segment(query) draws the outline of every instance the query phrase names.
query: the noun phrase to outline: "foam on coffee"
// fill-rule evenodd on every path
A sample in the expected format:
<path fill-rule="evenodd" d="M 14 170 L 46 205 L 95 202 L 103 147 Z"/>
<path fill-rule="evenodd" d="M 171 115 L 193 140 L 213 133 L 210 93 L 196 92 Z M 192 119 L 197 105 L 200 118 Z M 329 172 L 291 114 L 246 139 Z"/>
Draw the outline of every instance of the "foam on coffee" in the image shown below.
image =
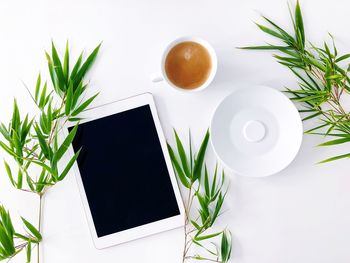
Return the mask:
<path fill-rule="evenodd" d="M 191 41 L 186 41 L 178 44 L 173 47 L 168 53 L 165 62 L 165 71 L 168 79 L 176 86 L 180 88 L 187 89 L 195 89 L 203 85 L 207 80 L 210 74 L 212 66 L 211 57 L 207 49 L 199 43 Z"/>

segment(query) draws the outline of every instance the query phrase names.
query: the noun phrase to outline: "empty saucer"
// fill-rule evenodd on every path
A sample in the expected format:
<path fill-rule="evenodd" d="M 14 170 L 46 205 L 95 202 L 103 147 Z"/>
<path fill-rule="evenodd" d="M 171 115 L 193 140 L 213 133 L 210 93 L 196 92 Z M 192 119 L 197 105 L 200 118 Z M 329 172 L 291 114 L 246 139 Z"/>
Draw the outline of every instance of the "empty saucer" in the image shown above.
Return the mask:
<path fill-rule="evenodd" d="M 293 103 L 282 93 L 274 89 L 262 86 L 254 86 L 254 87 L 242 89 L 234 92 L 224 99 L 217 108 L 213 116 L 210 129 L 211 135 L 211 141 L 215 152 L 220 160 L 229 168 L 238 174 L 253 177 L 261 177 L 271 175 L 280 171 L 289 165 L 295 157 L 301 145 L 303 132 L 301 119 L 299 114 Z"/>

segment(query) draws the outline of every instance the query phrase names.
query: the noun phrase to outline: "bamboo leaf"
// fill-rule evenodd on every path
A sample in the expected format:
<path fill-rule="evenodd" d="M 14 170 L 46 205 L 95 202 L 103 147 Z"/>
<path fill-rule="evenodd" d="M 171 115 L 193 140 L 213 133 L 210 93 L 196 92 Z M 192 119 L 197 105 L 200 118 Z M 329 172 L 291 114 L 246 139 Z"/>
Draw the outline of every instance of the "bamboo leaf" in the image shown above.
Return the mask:
<path fill-rule="evenodd" d="M 281 39 L 284 40 L 284 37 L 275 31 L 272 30 L 260 24 L 256 23 L 255 23 L 260 29 L 261 30 L 266 33 L 273 36 Z"/>
<path fill-rule="evenodd" d="M 210 239 L 219 235 L 223 233 L 221 232 L 216 232 L 218 233 L 209 234 L 211 235 L 198 236 L 194 238 L 196 241 L 207 240 L 205 239 Z"/>
<path fill-rule="evenodd" d="M 18 189 L 22 189 L 23 183 L 23 173 L 21 169 L 19 169 L 17 175 L 17 187 Z"/>
<path fill-rule="evenodd" d="M 321 112 L 317 112 L 315 113 L 310 115 L 302 119 L 302 121 L 306 121 L 307 120 L 312 119 L 322 114 Z"/>
<path fill-rule="evenodd" d="M 32 248 L 31 243 L 31 239 L 29 239 L 27 244 L 26 253 L 27 259 L 27 263 L 30 263 L 31 261 L 31 254 Z"/>
<path fill-rule="evenodd" d="M 334 145 L 341 144 L 345 143 L 350 142 L 350 138 L 348 137 L 344 137 L 346 138 L 337 139 L 329 141 L 328 141 L 324 143 L 319 144 L 318 146 L 330 146 Z"/>
<path fill-rule="evenodd" d="M 5 142 L 0 141 L 0 147 L 2 148 L 8 153 L 12 156 L 16 158 L 18 157 L 16 153 L 9 147 L 4 143 Z"/>
<path fill-rule="evenodd" d="M 11 125 L 12 123 L 12 131 L 18 131 L 20 127 L 20 115 L 16 99 L 15 98 L 14 102 L 12 118 Z"/>
<path fill-rule="evenodd" d="M 44 136 L 40 130 L 40 129 L 37 125 L 35 126 L 34 127 L 39 143 L 41 149 L 43 153 L 47 159 L 51 159 L 51 155 L 49 146 L 48 146 Z"/>
<path fill-rule="evenodd" d="M 173 150 L 169 144 L 167 144 L 169 154 L 175 171 L 182 184 L 187 188 L 191 187 L 190 186 L 190 184 L 185 175 L 177 159 Z"/>
<path fill-rule="evenodd" d="M 198 230 L 202 229 L 201 228 L 194 220 L 191 220 L 192 225 Z"/>
<path fill-rule="evenodd" d="M 74 83 L 76 87 L 81 81 L 85 75 L 91 67 L 97 56 L 100 48 L 101 46 L 101 42 L 93 51 L 88 57 L 81 67 L 80 68 L 76 75 L 74 79 Z"/>
<path fill-rule="evenodd" d="M 238 47 L 239 49 L 250 50 L 281 50 L 279 51 L 283 50 L 287 50 L 292 48 L 285 46 L 263 45 L 264 46 L 262 46 L 252 46 Z"/>
<path fill-rule="evenodd" d="M 72 109 L 73 99 L 74 99 L 73 96 L 73 85 L 71 82 L 67 90 L 65 106 L 65 113 L 68 117 Z"/>
<path fill-rule="evenodd" d="M 57 93 L 57 94 L 61 94 L 58 85 L 58 81 L 54 68 L 51 57 L 46 51 L 45 53 L 48 64 L 48 67 L 50 75 L 51 80 L 54 88 Z"/>
<path fill-rule="evenodd" d="M 68 41 L 67 39 L 66 45 L 64 58 L 63 75 L 64 75 L 66 84 L 68 84 L 69 76 L 69 52 Z"/>
<path fill-rule="evenodd" d="M 346 154 L 341 155 L 326 159 L 318 163 L 320 164 L 329 162 L 342 159 L 346 158 L 350 158 L 350 153 Z"/>
<path fill-rule="evenodd" d="M 346 54 L 342 56 L 341 56 L 335 60 L 335 62 L 339 62 L 343 60 L 345 60 L 349 58 L 350 58 L 350 54 Z"/>
<path fill-rule="evenodd" d="M 45 107 L 45 103 L 47 96 L 46 97 L 47 88 L 47 84 L 46 81 L 41 92 L 40 98 L 38 104 L 39 108 L 43 109 L 44 105 Z"/>
<path fill-rule="evenodd" d="M 54 172 L 49 166 L 44 163 L 40 161 L 32 160 L 31 162 L 36 164 L 43 168 L 44 169 L 48 172 L 53 175 L 54 173 Z"/>
<path fill-rule="evenodd" d="M 177 148 L 181 162 L 183 171 L 184 171 L 185 175 L 189 178 L 191 178 L 191 173 L 188 165 L 188 161 L 186 156 L 186 152 L 185 151 L 182 143 L 175 129 L 174 128 L 174 133 L 176 141 L 177 147 Z"/>
<path fill-rule="evenodd" d="M 88 99 L 84 102 L 76 109 L 72 112 L 71 116 L 76 116 L 87 108 L 98 95 L 100 93 L 98 93 Z"/>
<path fill-rule="evenodd" d="M 57 87 L 63 92 L 67 91 L 66 90 L 66 86 L 65 77 L 63 71 L 62 64 L 54 44 L 52 41 L 52 58 L 54 70 L 56 74 L 59 86 Z"/>
<path fill-rule="evenodd" d="M 26 181 L 31 191 L 35 191 L 35 188 L 33 183 L 32 180 L 29 175 L 26 175 Z"/>
<path fill-rule="evenodd" d="M 209 186 L 209 179 L 207 167 L 205 164 L 204 182 L 205 192 L 207 197 L 210 197 L 211 194 Z"/>
<path fill-rule="evenodd" d="M 29 222 L 25 219 L 26 218 L 21 217 L 22 221 L 26 227 L 30 232 L 37 240 L 38 241 L 40 242 L 42 240 L 42 236 L 38 230 Z"/>
<path fill-rule="evenodd" d="M 198 155 L 195 161 L 193 174 L 192 181 L 193 182 L 200 178 L 200 175 L 201 173 L 204 160 L 205 153 L 208 145 L 209 139 L 209 130 L 207 130 L 199 150 Z"/>
<path fill-rule="evenodd" d="M 228 262 L 231 256 L 232 248 L 231 234 L 228 230 L 224 230 L 222 234 L 221 245 L 221 259 L 222 263 L 224 263 Z"/>
<path fill-rule="evenodd" d="M 60 160 L 67 150 L 74 139 L 75 136 L 78 128 L 78 125 L 75 125 L 63 142 L 57 151 L 54 155 L 53 159 L 57 162 Z"/>
<path fill-rule="evenodd" d="M 6 171 L 12 185 L 17 188 L 17 185 L 12 175 L 11 169 L 7 162 L 4 160 L 4 163 Z"/>
<path fill-rule="evenodd" d="M 60 175 L 58 179 L 60 180 L 58 181 L 62 181 L 66 176 L 70 170 L 74 163 L 78 157 L 80 153 L 81 150 L 79 149 L 70 160 L 63 171 Z"/>
<path fill-rule="evenodd" d="M 70 77 L 73 81 L 74 80 L 77 73 L 80 68 L 81 62 L 82 62 L 83 52 L 81 52 L 81 53 L 72 70 Z"/>
<path fill-rule="evenodd" d="M 216 184 L 217 178 L 218 164 L 216 164 L 214 175 L 214 176 L 211 188 L 211 196 L 214 196 L 216 192 Z"/>
<path fill-rule="evenodd" d="M 41 80 L 41 76 L 39 72 L 38 77 L 36 83 L 35 95 L 34 99 L 35 97 L 35 102 L 39 101 L 38 100 L 38 98 L 40 90 Z"/>

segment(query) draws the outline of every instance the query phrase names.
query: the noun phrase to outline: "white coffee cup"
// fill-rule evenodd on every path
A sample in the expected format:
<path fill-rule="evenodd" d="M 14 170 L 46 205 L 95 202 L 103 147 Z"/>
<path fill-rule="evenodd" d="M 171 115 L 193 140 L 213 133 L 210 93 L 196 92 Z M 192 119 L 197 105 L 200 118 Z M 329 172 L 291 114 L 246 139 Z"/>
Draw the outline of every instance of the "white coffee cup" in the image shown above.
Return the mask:
<path fill-rule="evenodd" d="M 196 92 L 201 91 L 205 89 L 210 85 L 214 78 L 216 74 L 217 68 L 217 57 L 215 51 L 211 45 L 206 41 L 200 38 L 187 36 L 188 37 L 182 37 L 175 40 L 168 44 L 164 51 L 162 55 L 161 62 L 161 72 L 157 74 L 153 74 L 151 77 L 152 82 L 156 82 L 165 81 L 173 88 L 185 92 Z M 172 48 L 178 44 L 184 42 L 188 41 L 195 42 L 203 46 L 209 53 L 211 60 L 211 68 L 210 73 L 206 81 L 200 86 L 196 88 L 190 89 L 185 89 L 177 86 L 168 79 L 165 69 L 165 62 L 169 52 Z"/>

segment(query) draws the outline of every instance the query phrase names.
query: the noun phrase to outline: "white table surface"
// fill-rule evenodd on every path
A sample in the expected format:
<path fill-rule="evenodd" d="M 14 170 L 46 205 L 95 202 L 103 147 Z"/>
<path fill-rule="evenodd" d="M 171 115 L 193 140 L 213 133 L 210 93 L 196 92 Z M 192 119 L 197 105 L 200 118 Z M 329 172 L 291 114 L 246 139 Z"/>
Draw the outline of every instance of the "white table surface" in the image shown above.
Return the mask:
<path fill-rule="evenodd" d="M 91 81 L 89 93 L 102 91 L 94 106 L 144 92 L 153 92 L 167 139 L 172 139 L 172 127 L 178 128 L 180 135 L 185 137 L 190 127 L 197 143 L 209 124 L 213 111 L 223 98 L 241 85 L 264 84 L 279 89 L 285 86 L 296 87 L 295 79 L 288 70 L 277 64 L 268 53 L 235 50 L 236 46 L 262 43 L 270 39 L 257 30 L 251 20 L 259 20 L 259 13 L 265 14 L 290 28 L 286 0 L 248 0 L 244 1 L 224 0 L 152 0 L 144 1 L 128 0 L 100 1 L 77 0 L 71 1 L 33 0 L 29 1 L 1 1 L 0 8 L 1 59 L 0 64 L 0 119 L 7 122 L 12 111 L 12 98 L 17 96 L 22 112 L 34 112 L 34 107 L 21 81 L 33 88 L 38 70 L 48 78 L 45 57 L 43 51 L 50 48 L 51 38 L 57 43 L 59 50 L 63 51 L 66 38 L 70 41 L 72 54 L 77 55 L 82 48 L 89 50 L 103 40 L 102 52 L 89 77 Z M 252 179 L 230 174 L 231 185 L 226 206 L 230 210 L 225 213 L 219 223 L 222 227 L 228 225 L 233 234 L 233 251 L 231 263 L 350 263 L 350 186 L 349 161 L 345 160 L 324 165 L 314 165 L 321 159 L 346 151 L 347 145 L 330 148 L 319 148 L 313 147 L 325 139 L 306 135 L 297 158 L 287 169 L 276 175 L 262 179 Z M 49 191 L 45 201 L 43 230 L 44 236 L 42 262 L 75 262 L 176 263 L 180 262 L 183 237 L 181 228 L 100 251 L 93 247 L 73 173 L 66 180 Z M 158 71 L 160 57 L 163 47 L 170 41 L 182 35 L 197 35 L 209 41 L 217 51 L 219 66 L 217 76 L 213 83 L 206 91 L 196 94 L 183 94 L 169 89 L 165 83 L 153 84 L 149 81 L 149 74 Z M 340 50 L 349 52 L 350 37 L 349 32 L 349 1 L 303 0 L 302 4 L 308 38 L 318 44 L 327 38 L 327 33 L 332 32 L 336 38 Z M 0 183 L 0 201 L 12 210 L 14 218 L 21 214 L 33 221 L 37 220 L 37 199 L 31 195 L 14 190 L 10 185 L 1 164 Z M 209 153 L 210 163 L 214 163 L 213 153 Z M 23 262 L 23 258 L 19 257 L 11 262 Z M 311 127 L 311 123 L 305 123 L 304 128 Z M 1 152 L 1 159 L 6 156 Z"/>

